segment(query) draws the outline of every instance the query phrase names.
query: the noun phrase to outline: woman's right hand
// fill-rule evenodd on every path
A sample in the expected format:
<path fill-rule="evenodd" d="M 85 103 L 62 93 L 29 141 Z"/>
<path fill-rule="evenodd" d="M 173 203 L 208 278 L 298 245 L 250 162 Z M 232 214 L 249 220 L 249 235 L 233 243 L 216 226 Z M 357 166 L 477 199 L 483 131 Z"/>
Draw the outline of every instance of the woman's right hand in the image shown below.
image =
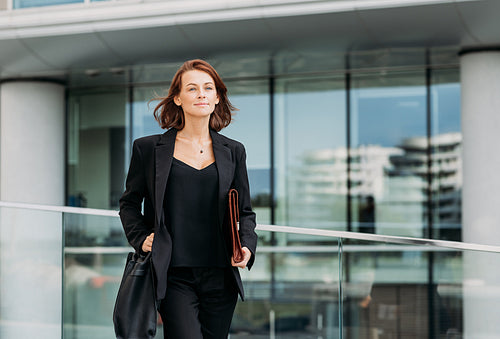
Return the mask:
<path fill-rule="evenodd" d="M 152 250 L 152 246 L 154 238 L 154 233 L 151 233 L 144 241 L 142 245 L 142 251 L 145 252 L 149 252 Z"/>

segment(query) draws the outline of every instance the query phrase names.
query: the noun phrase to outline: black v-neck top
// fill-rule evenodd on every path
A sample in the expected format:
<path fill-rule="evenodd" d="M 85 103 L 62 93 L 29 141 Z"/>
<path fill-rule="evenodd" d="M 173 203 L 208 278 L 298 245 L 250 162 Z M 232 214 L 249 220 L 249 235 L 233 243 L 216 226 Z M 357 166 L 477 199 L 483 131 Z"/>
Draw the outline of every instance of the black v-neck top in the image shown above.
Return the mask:
<path fill-rule="evenodd" d="M 203 169 L 199 170 L 173 157 L 173 159 L 166 189 L 165 206 L 165 218 L 167 226 L 172 238 L 172 252 L 171 267 L 224 267 L 228 265 L 225 259 L 223 239 L 218 227 L 217 208 L 218 186 L 218 172 L 215 162 Z"/>

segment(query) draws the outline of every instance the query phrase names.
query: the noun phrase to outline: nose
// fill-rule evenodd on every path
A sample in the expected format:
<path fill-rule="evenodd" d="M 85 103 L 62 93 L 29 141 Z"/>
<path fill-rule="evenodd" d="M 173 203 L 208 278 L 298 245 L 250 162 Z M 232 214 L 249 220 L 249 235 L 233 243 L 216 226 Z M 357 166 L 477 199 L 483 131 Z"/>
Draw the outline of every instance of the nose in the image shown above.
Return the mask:
<path fill-rule="evenodd" d="M 205 90 L 201 89 L 199 92 L 198 96 L 201 98 L 207 97 L 206 96 Z"/>

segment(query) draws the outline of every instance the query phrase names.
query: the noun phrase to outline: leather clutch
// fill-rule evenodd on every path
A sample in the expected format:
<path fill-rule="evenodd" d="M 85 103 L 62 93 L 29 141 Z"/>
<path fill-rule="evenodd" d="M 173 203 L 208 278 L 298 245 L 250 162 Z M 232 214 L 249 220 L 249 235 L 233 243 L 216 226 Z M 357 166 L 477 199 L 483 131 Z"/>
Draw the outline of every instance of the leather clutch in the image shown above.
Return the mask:
<path fill-rule="evenodd" d="M 238 193 L 236 189 L 230 189 L 228 196 L 228 205 L 225 226 L 225 231 L 229 236 L 228 244 L 231 251 L 232 256 L 235 262 L 239 262 L 243 261 L 244 257 L 244 253 L 242 249 L 238 231 L 239 227 L 239 218 L 238 197 Z"/>

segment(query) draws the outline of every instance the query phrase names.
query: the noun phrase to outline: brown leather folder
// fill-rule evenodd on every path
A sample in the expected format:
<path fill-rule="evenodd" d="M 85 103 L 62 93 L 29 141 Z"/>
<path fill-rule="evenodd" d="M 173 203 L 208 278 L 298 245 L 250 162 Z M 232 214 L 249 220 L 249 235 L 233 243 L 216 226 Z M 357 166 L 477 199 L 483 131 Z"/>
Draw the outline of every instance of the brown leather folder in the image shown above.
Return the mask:
<path fill-rule="evenodd" d="M 235 262 L 239 262 L 243 261 L 244 257 L 244 253 L 242 249 L 238 231 L 239 218 L 238 197 L 238 193 L 236 189 L 230 189 L 229 194 L 229 201 L 227 211 L 225 226 L 225 231 L 229 235 L 228 240 L 228 245 L 232 255 Z"/>

